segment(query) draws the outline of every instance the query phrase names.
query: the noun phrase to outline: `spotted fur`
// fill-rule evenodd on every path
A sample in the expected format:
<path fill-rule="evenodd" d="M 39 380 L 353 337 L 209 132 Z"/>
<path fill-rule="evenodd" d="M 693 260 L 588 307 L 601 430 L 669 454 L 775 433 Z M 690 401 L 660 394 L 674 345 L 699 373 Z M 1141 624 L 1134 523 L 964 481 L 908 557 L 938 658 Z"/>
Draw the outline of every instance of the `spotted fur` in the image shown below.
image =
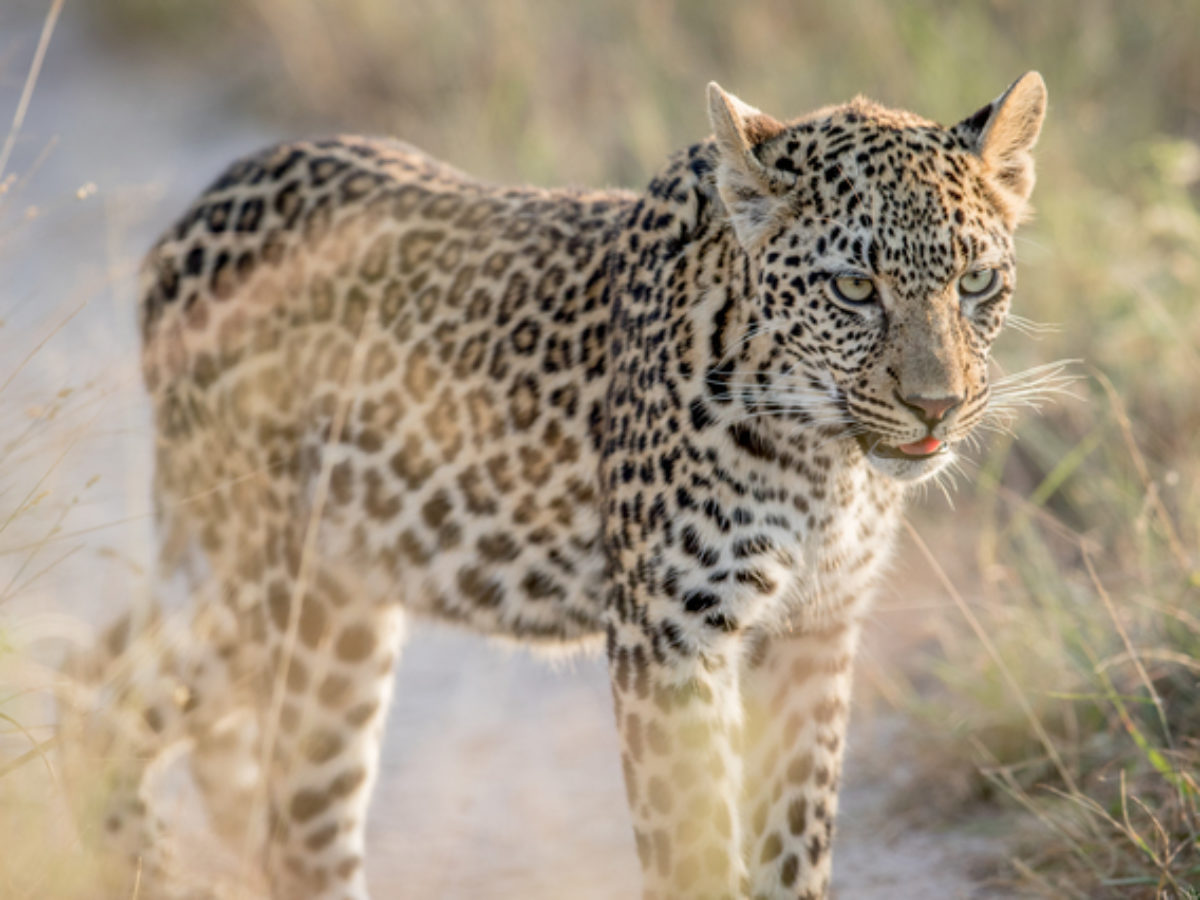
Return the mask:
<path fill-rule="evenodd" d="M 365 897 L 363 827 L 405 618 L 425 615 L 531 644 L 605 640 L 629 804 L 648 898 L 817 898 L 826 896 L 856 637 L 909 485 L 938 471 L 988 410 L 987 353 L 1005 318 L 1014 279 L 1012 235 L 1033 184 L 1030 153 L 1044 116 L 1045 86 L 1034 73 L 952 129 L 860 99 L 782 124 L 710 85 L 711 137 L 674 156 L 642 194 L 500 188 L 480 183 L 399 143 L 348 137 L 283 145 L 235 163 L 152 250 L 143 271 L 143 366 L 157 427 L 156 486 L 166 572 L 188 565 L 199 600 L 193 630 L 120 694 L 135 716 L 127 759 L 147 760 L 168 740 L 193 737 L 196 772 L 220 827 L 248 841 L 264 811 L 267 874 L 275 897 Z M 123 770 L 106 828 L 147 863 L 147 885 L 166 865 L 152 855 L 159 828 L 138 796 L 142 762 Z M 119 660 L 154 627 L 114 629 L 102 658 Z M 91 739 L 116 733 L 88 718 Z"/>

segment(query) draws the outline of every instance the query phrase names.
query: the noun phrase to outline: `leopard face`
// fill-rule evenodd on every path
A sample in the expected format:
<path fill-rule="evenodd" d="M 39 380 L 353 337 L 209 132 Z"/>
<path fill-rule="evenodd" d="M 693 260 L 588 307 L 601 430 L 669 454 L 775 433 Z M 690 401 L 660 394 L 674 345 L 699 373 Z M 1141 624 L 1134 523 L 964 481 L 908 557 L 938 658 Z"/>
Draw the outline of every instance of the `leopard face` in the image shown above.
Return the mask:
<path fill-rule="evenodd" d="M 1029 153 L 1044 111 L 1044 90 L 1034 75 L 1016 83 L 1004 96 L 951 129 L 862 99 L 783 125 L 714 88 L 712 117 L 722 156 L 717 182 L 735 232 L 755 263 L 757 318 L 737 373 L 747 402 L 777 419 L 777 429 L 823 425 L 855 438 L 871 466 L 898 480 L 919 480 L 935 474 L 953 459 L 955 448 L 988 416 L 988 354 L 1005 320 L 1015 280 L 1012 234 L 1034 181 Z"/>

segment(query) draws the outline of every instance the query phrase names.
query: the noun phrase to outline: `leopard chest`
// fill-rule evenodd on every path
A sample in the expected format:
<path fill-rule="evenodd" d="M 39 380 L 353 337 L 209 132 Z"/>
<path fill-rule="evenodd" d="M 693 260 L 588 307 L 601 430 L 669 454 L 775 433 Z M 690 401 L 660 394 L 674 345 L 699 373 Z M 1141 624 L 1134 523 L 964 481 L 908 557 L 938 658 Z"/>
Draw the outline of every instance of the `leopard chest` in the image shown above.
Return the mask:
<path fill-rule="evenodd" d="M 748 455 L 733 443 L 717 441 L 704 450 L 684 442 L 686 463 L 681 463 L 668 490 L 640 500 L 633 494 L 617 504 L 616 529 L 610 519 L 609 540 L 631 539 L 624 554 L 625 568 L 647 572 L 651 595 L 668 596 L 691 617 L 712 627 L 806 627 L 859 614 L 869 599 L 872 584 L 889 552 L 901 500 L 899 490 L 867 467 L 853 445 L 834 450 L 763 458 Z M 644 512 L 635 527 L 622 516 L 636 515 L 639 508 Z"/>
<path fill-rule="evenodd" d="M 811 484 L 793 483 L 789 502 L 795 513 L 780 517 L 786 522 L 780 543 L 787 551 L 780 560 L 780 585 L 774 607 L 765 614 L 793 625 L 859 615 L 871 597 L 872 586 L 889 555 L 898 519 L 900 496 L 894 485 L 883 481 L 866 466 L 849 464 L 833 469 L 825 491 L 813 491 Z"/>

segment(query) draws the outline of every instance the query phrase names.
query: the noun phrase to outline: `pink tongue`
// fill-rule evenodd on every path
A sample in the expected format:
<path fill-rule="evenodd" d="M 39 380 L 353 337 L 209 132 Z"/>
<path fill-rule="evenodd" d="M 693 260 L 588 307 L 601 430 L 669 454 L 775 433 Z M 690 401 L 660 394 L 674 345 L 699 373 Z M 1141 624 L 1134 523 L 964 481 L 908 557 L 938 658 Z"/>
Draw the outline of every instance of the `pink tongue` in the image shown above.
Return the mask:
<path fill-rule="evenodd" d="M 919 441 L 907 444 L 897 445 L 899 450 L 907 455 L 920 456 L 928 455 L 938 450 L 943 442 L 933 436 L 929 436 Z"/>

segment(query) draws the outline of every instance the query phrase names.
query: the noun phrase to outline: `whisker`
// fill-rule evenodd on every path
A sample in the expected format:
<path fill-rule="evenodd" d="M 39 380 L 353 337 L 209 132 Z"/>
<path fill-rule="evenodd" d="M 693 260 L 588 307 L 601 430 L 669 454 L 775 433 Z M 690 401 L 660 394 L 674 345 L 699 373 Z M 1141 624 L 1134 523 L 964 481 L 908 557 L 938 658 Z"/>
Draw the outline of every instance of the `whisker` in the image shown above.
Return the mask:
<path fill-rule="evenodd" d="M 1023 407 L 1040 410 L 1042 405 L 1059 396 L 1082 399 L 1070 388 L 1081 380 L 1081 376 L 1069 371 L 1069 367 L 1081 361 L 1070 359 L 1049 363 L 996 379 L 992 383 L 987 413 L 1010 412 Z"/>
<path fill-rule="evenodd" d="M 1017 436 L 1007 419 L 991 419 L 985 418 L 975 426 L 977 429 L 1015 439 Z"/>
<path fill-rule="evenodd" d="M 862 432 L 850 429 L 844 432 L 834 435 L 830 435 L 823 440 L 809 445 L 809 449 L 816 452 L 837 442 L 858 437 Z M 801 434 L 798 430 L 797 435 Z"/>
<path fill-rule="evenodd" d="M 1063 327 L 1057 323 L 1043 323 L 1027 317 L 1010 313 L 1007 319 L 1007 326 L 1025 336 L 1037 339 L 1047 335 L 1061 333 Z"/>
<path fill-rule="evenodd" d="M 729 377 L 738 376 L 759 378 L 765 376 L 776 378 L 782 377 L 786 378 L 791 376 L 791 370 L 786 368 L 782 371 L 774 371 L 768 368 L 760 368 L 758 369 L 738 369 L 722 370 L 722 377 Z"/>
<path fill-rule="evenodd" d="M 968 457 L 956 456 L 950 463 L 948 467 L 953 469 L 967 479 L 971 479 L 969 469 L 979 469 L 979 463 L 975 460 Z"/>
<path fill-rule="evenodd" d="M 721 421 L 725 424 L 735 424 L 758 419 L 773 418 L 781 418 L 783 412 L 793 412 L 797 415 L 802 415 L 801 411 L 787 410 L 764 410 L 760 411 L 748 411 L 735 416 L 724 417 Z M 861 433 L 867 433 L 867 429 L 862 429 L 854 420 L 843 418 L 822 418 L 805 414 L 805 421 L 799 423 L 802 428 L 811 428 L 825 426 L 851 426 Z"/>
<path fill-rule="evenodd" d="M 969 433 L 960 440 L 972 452 L 979 452 L 980 448 L 980 441 L 978 435 L 974 433 Z"/>
<path fill-rule="evenodd" d="M 955 508 L 951 490 L 958 487 L 946 469 L 943 469 L 934 474 L 933 481 L 941 491 L 948 505 L 952 510 Z M 951 481 L 948 488 L 946 481 Z"/>
<path fill-rule="evenodd" d="M 792 327 L 795 323 L 789 320 L 783 319 L 760 325 L 757 321 L 753 321 L 748 325 L 747 333 L 734 343 L 729 346 L 715 364 L 719 366 L 755 339 L 759 337 Z"/>
<path fill-rule="evenodd" d="M 836 409 L 841 411 L 841 407 L 828 395 L 802 391 L 757 390 L 748 385 L 736 389 L 712 393 L 708 398 L 715 401 L 728 400 L 743 400 L 758 405 L 806 405 L 821 409 Z"/>
<path fill-rule="evenodd" d="M 767 390 L 761 386 L 753 385 L 743 385 L 734 389 L 710 393 L 709 398 L 714 400 L 735 399 L 754 392 L 767 395 L 773 400 L 779 398 L 819 401 L 833 406 L 837 401 L 828 394 L 798 390 L 784 389 L 771 389 L 768 394 Z"/>
<path fill-rule="evenodd" d="M 1082 360 L 1072 358 L 1059 360 L 1043 364 L 992 380 L 992 389 L 1029 383 L 1034 383 L 1046 377 L 1059 376 L 1077 380 L 1081 377 L 1067 372 L 1068 368 L 1082 363 Z"/>

